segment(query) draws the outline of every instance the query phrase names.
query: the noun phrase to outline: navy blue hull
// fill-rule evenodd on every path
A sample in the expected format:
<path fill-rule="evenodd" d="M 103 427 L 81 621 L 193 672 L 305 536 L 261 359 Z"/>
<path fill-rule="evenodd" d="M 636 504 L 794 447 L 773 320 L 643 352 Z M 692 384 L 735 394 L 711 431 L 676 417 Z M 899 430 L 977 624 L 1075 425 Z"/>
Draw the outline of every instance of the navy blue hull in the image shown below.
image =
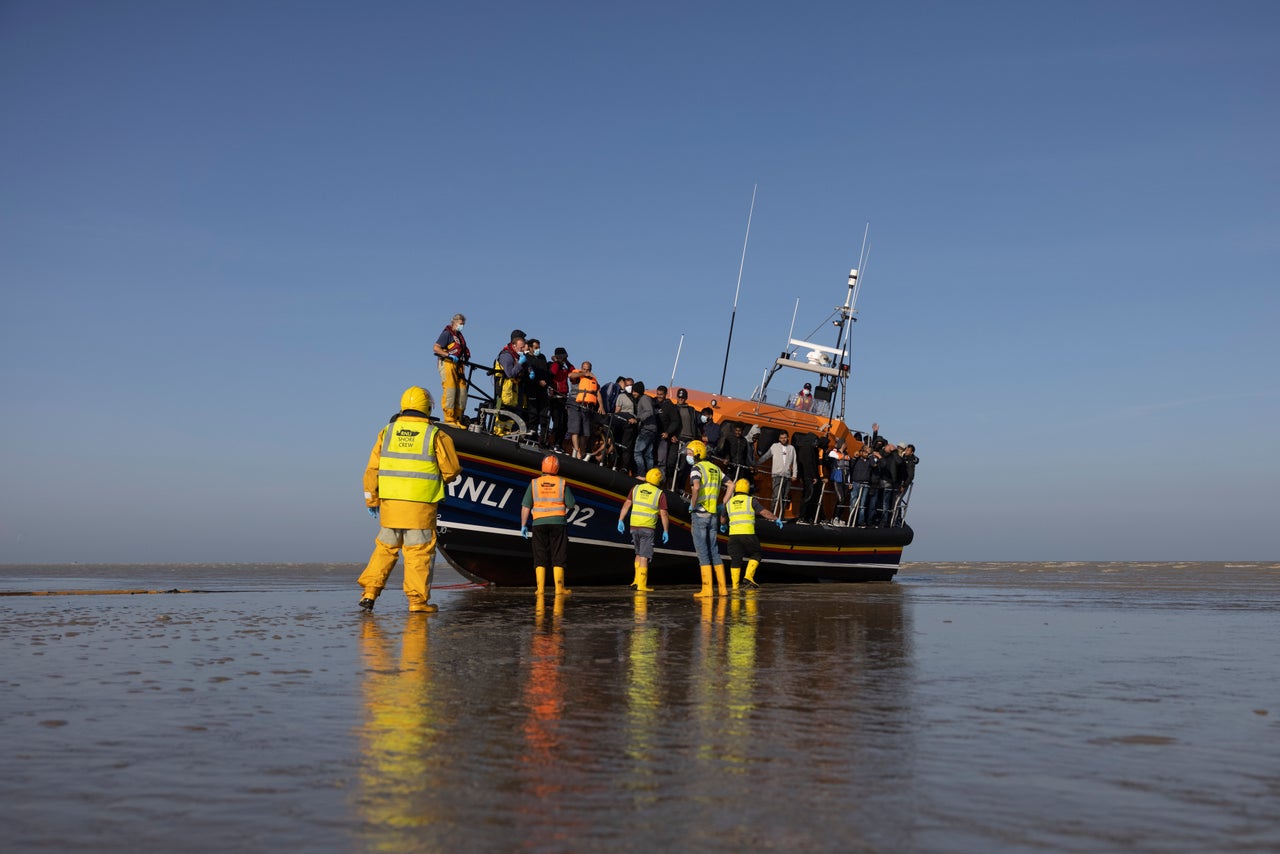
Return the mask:
<path fill-rule="evenodd" d="M 463 475 L 448 487 L 448 495 L 439 512 L 439 547 L 448 563 L 468 578 L 501 586 L 530 586 L 534 583 L 530 545 L 519 533 L 521 500 L 530 481 L 538 475 L 543 451 L 482 433 L 445 428 L 453 439 L 463 466 Z M 882 529 L 788 525 L 781 529 L 763 525 L 759 532 L 764 558 L 756 577 L 762 583 L 813 581 L 887 581 L 895 576 L 903 548 L 913 540 L 910 526 Z M 598 465 L 561 456 L 560 474 L 568 480 L 578 503 L 568 517 L 569 553 L 568 577 L 572 585 L 627 585 L 632 581 L 634 552 L 629 534 L 617 533 L 620 508 L 637 480 Z M 671 533 L 668 545 L 657 545 L 649 573 L 650 584 L 694 584 L 699 582 L 698 560 L 692 546 L 687 500 L 668 491 Z M 727 560 L 727 536 L 720 536 L 720 549 Z"/>

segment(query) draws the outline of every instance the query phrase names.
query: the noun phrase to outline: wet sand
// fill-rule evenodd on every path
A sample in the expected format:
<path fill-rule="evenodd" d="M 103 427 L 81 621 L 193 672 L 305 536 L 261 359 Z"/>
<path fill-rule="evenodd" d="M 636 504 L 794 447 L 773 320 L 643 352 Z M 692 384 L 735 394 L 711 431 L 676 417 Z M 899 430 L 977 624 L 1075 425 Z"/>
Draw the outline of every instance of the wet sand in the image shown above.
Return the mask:
<path fill-rule="evenodd" d="M 637 597 L 619 589 L 581 590 L 538 607 L 530 590 L 478 590 L 445 570 L 437 575 L 437 616 L 408 615 L 401 591 L 389 589 L 371 616 L 357 610 L 356 566 L 3 567 L 0 595 L 0 758 L 0 813 L 8 848 L 19 850 L 268 850 L 283 845 L 323 851 L 763 849 L 842 851 L 1280 851 L 1280 711 L 1274 643 L 1280 569 L 1274 565 L 914 565 L 889 584 L 770 587 L 754 594 L 698 604 L 683 587 Z M 67 593 L 94 590 L 192 590 L 186 593 Z"/>

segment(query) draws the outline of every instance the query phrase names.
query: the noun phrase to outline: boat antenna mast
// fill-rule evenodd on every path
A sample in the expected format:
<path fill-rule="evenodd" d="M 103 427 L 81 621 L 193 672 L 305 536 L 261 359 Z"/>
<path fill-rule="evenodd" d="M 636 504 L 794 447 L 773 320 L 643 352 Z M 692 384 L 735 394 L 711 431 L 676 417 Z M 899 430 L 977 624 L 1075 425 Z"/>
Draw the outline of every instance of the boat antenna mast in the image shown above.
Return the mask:
<path fill-rule="evenodd" d="M 739 296 L 752 217 L 754 210 L 754 204 L 758 187 L 758 183 L 753 186 L 753 192 L 739 270 L 732 311 L 725 357 L 719 394 L 723 395 L 736 316 L 736 310 Z"/>
<path fill-rule="evenodd" d="M 860 291 L 861 276 L 865 273 L 866 266 L 869 259 L 870 247 L 868 239 L 870 222 L 864 227 L 864 234 L 859 256 L 858 267 L 849 271 L 848 288 L 844 305 L 836 308 L 840 318 L 834 322 L 839 328 L 837 339 L 837 348 L 841 351 L 840 365 L 848 365 L 852 326 L 857 320 L 856 302 Z M 844 421 L 847 399 L 848 375 L 846 371 L 840 381 L 840 419 Z"/>

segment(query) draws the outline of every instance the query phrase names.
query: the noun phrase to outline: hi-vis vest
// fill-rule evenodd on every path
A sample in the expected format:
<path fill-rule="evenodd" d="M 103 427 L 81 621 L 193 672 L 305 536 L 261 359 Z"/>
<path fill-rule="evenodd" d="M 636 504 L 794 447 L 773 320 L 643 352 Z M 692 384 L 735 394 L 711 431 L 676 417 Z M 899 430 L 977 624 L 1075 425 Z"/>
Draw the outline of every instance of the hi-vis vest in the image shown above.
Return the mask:
<path fill-rule="evenodd" d="M 729 535 L 755 534 L 755 512 L 753 506 L 754 499 L 751 495 L 743 493 L 733 495 L 726 505 L 729 522 Z"/>
<path fill-rule="evenodd" d="M 630 517 L 630 528 L 655 528 L 662 491 L 661 488 L 648 483 L 643 483 L 636 486 L 632 493 L 632 507 Z"/>
<path fill-rule="evenodd" d="M 696 462 L 695 468 L 701 473 L 701 484 L 698 499 L 697 508 L 709 513 L 717 513 L 719 494 L 721 490 L 723 476 L 721 470 L 711 462 L 704 460 Z"/>
<path fill-rule="evenodd" d="M 584 376 L 579 379 L 578 384 L 579 389 L 576 400 L 578 403 L 590 406 L 596 406 L 598 403 L 598 395 L 599 383 L 594 377 Z"/>
<path fill-rule="evenodd" d="M 564 517 L 567 512 L 564 499 L 565 491 L 565 482 L 563 478 L 553 475 L 543 475 L 533 481 L 532 487 L 533 495 L 533 502 L 531 511 L 532 519 L 537 520 L 555 516 Z"/>
<path fill-rule="evenodd" d="M 430 503 L 438 503 L 444 499 L 445 491 L 433 446 L 436 428 L 425 421 L 400 419 L 386 426 L 380 453 L 378 483 L 379 498 Z"/>

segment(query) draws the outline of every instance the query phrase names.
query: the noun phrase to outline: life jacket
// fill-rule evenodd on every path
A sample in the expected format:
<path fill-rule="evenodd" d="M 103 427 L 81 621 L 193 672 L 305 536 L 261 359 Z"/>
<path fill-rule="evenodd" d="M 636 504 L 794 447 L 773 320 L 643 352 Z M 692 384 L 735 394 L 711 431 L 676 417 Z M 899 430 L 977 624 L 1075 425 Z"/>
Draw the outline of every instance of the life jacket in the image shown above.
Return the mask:
<path fill-rule="evenodd" d="M 455 330 L 452 324 L 450 324 L 444 328 L 443 334 L 447 334 L 451 336 L 451 343 L 446 349 L 449 355 L 454 355 L 463 361 L 470 361 L 470 352 L 462 333 Z"/>
<path fill-rule="evenodd" d="M 578 393 L 576 399 L 577 403 L 593 407 L 598 406 L 598 397 L 599 383 L 594 377 L 588 376 L 582 376 L 578 382 Z"/>
<path fill-rule="evenodd" d="M 641 483 L 634 488 L 632 494 L 632 507 L 630 517 L 630 527 L 635 528 L 655 528 L 658 514 L 659 504 L 662 493 L 661 488 L 648 483 Z"/>
<path fill-rule="evenodd" d="M 518 364 L 518 355 L 511 346 L 507 345 L 495 358 L 493 366 L 496 386 L 495 394 L 500 405 L 519 408 L 522 404 L 520 379 L 524 368 Z M 521 369 L 514 378 L 507 376 L 500 359 L 502 352 L 510 352 L 513 359 Z"/>
<path fill-rule="evenodd" d="M 433 445 L 436 428 L 424 420 L 401 418 L 384 428 L 379 461 L 378 488 L 379 498 L 427 503 L 439 503 L 444 499 L 445 491 Z"/>
<path fill-rule="evenodd" d="M 697 508 L 709 513 L 717 513 L 719 495 L 722 485 L 723 475 L 720 469 L 714 464 L 706 460 L 696 462 L 695 467 L 701 474 L 702 481 L 698 497 Z"/>
<path fill-rule="evenodd" d="M 559 516 L 563 518 L 567 512 L 564 499 L 565 489 L 565 480 L 559 476 L 551 475 L 543 475 L 533 481 L 533 504 L 531 510 L 532 519 L 536 520 Z"/>
<path fill-rule="evenodd" d="M 744 534 L 753 535 L 755 531 L 755 520 L 754 499 L 750 494 L 740 493 L 733 496 L 726 505 L 729 522 L 729 532 L 730 536 Z"/>

